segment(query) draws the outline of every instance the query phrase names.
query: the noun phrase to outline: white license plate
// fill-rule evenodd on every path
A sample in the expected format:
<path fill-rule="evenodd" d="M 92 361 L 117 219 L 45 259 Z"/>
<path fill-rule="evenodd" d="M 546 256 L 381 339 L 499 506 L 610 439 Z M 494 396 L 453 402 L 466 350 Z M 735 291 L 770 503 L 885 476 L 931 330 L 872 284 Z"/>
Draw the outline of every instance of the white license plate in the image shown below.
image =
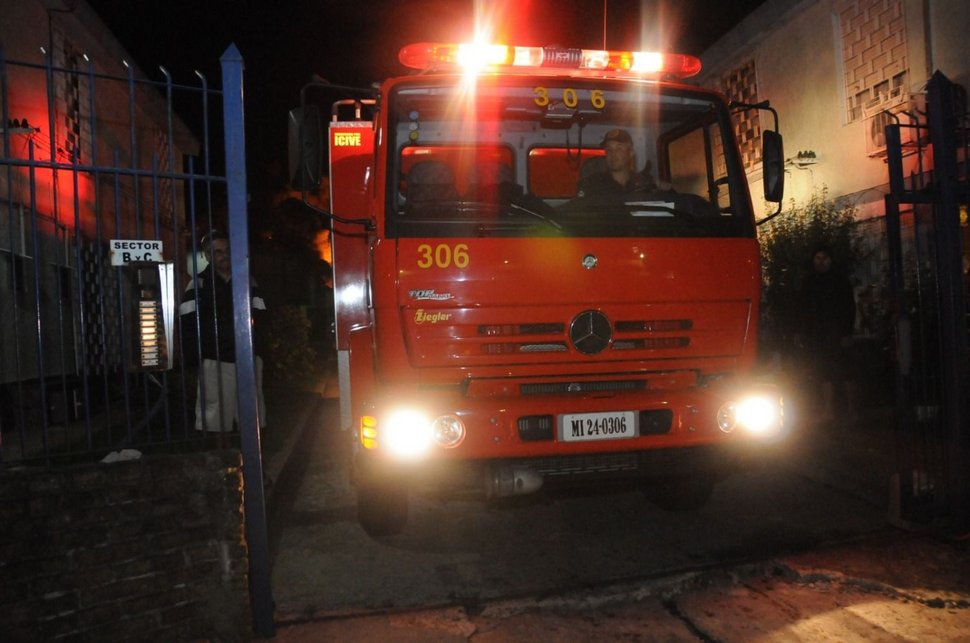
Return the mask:
<path fill-rule="evenodd" d="M 559 432 L 560 440 L 568 442 L 632 438 L 637 436 L 636 413 L 628 411 L 607 412 L 574 414 L 564 414 L 559 416 Z"/>

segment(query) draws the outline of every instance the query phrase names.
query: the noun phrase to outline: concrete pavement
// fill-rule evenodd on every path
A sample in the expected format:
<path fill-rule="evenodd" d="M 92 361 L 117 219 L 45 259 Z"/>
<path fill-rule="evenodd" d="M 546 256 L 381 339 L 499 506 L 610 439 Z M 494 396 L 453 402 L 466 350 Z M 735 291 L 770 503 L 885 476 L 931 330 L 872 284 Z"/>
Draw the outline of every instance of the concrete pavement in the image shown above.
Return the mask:
<path fill-rule="evenodd" d="M 970 641 L 970 556 L 965 548 L 894 530 L 879 539 L 843 545 L 750 565 L 686 573 L 682 575 L 564 595 L 523 598 L 474 606 L 451 606 L 434 609 L 336 616 L 315 621 L 279 623 L 275 641 L 290 643 L 316 641 L 479 641 L 746 641 Z"/>
<path fill-rule="evenodd" d="M 554 595 L 531 596 L 471 605 L 449 605 L 417 610 L 322 615 L 315 620 L 280 620 L 274 641 L 625 641 L 970 641 L 970 539 L 943 540 L 890 527 L 886 529 L 879 537 L 749 564 L 685 572 L 681 574 Z M 886 431 L 885 417 L 875 416 L 863 429 L 841 434 L 829 427 L 803 431 L 799 437 L 809 445 L 793 463 L 805 473 L 866 495 L 881 495 L 894 465 L 891 450 L 880 448 L 886 441 L 865 431 Z M 275 477 L 283 474 L 314 404 L 336 392 L 331 380 L 282 404 L 290 415 L 291 427 L 264 445 L 266 470 Z M 272 486 L 266 496 L 272 504 Z"/>

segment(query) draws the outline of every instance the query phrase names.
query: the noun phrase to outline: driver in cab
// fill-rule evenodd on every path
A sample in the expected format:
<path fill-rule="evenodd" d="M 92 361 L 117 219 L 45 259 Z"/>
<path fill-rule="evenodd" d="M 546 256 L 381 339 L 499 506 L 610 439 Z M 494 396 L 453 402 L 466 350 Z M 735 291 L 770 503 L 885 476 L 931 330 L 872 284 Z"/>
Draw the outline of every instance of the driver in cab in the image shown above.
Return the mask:
<path fill-rule="evenodd" d="M 649 174 L 635 170 L 635 155 L 632 138 L 626 130 L 616 128 L 606 133 L 601 144 L 605 152 L 605 170 L 594 173 L 581 179 L 578 184 L 577 197 L 599 200 L 617 200 L 633 192 L 644 192 L 656 189 L 656 185 Z"/>

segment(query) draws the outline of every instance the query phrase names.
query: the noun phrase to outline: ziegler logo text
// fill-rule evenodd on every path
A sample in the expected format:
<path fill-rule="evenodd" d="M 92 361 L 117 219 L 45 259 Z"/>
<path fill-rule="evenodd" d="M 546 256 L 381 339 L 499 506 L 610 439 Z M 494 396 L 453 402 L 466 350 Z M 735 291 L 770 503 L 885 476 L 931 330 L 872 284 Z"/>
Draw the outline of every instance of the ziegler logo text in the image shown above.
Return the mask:
<path fill-rule="evenodd" d="M 422 309 L 418 309 L 415 314 L 415 318 L 414 319 L 416 324 L 420 324 L 427 323 L 434 324 L 440 321 L 446 321 L 450 319 L 451 315 L 450 313 L 438 312 L 428 314 Z"/>
<path fill-rule="evenodd" d="M 361 146 L 361 134 L 358 132 L 334 132 L 334 145 L 338 147 L 357 147 Z"/>

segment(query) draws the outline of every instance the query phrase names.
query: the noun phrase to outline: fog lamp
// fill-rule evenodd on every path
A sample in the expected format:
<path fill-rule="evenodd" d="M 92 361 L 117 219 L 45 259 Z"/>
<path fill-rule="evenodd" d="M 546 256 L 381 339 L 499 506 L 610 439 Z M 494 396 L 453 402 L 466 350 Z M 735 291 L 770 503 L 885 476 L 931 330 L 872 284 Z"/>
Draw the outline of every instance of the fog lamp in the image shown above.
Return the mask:
<path fill-rule="evenodd" d="M 436 418 L 432 424 L 432 437 L 435 442 L 445 448 L 452 448 L 458 446 L 464 439 L 466 432 L 463 422 L 459 417 L 451 415 L 447 415 Z"/>
<path fill-rule="evenodd" d="M 733 431 L 737 423 L 736 412 L 736 408 L 734 404 L 727 404 L 719 408 L 716 418 L 718 427 L 722 432 L 729 433 Z"/>

